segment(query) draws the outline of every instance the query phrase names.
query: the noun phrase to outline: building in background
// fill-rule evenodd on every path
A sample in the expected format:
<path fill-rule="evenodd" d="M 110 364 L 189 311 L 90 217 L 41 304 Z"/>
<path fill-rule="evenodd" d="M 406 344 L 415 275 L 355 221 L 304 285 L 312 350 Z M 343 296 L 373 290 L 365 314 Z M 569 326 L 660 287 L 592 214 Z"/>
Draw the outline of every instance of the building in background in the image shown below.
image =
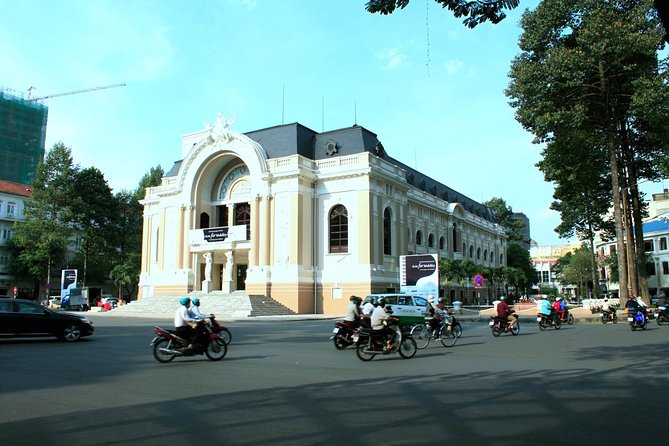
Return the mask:
<path fill-rule="evenodd" d="M 524 213 L 520 212 L 514 212 L 512 216 L 512 220 L 520 221 L 523 225 L 522 234 L 523 240 L 521 245 L 527 250 L 529 251 L 531 248 L 530 222 L 529 218 Z"/>
<path fill-rule="evenodd" d="M 0 90 L 0 180 L 26 185 L 32 185 L 39 163 L 43 160 L 45 152 L 45 143 L 48 109 L 45 105 L 39 103 L 14 96 Z"/>
<path fill-rule="evenodd" d="M 437 253 L 440 258 L 467 259 L 486 267 L 505 266 L 506 237 L 490 209 L 390 157 L 375 134 L 359 126 L 319 133 L 296 123 L 241 134 L 230 130 L 230 123 L 221 114 L 214 126 L 182 137 L 182 158 L 164 177 L 160 186 L 147 189 L 145 200 L 140 296 L 173 296 L 195 291 L 269 296 L 297 313 L 342 313 L 351 295 L 399 291 L 400 255 Z M 450 297 L 459 298 L 463 290 L 452 290 Z"/>
<path fill-rule="evenodd" d="M 14 297 L 14 288 L 16 288 L 17 296 L 22 297 L 32 297 L 33 293 L 32 287 L 33 283 L 20 283 L 13 277 L 9 274 L 9 265 L 10 253 L 7 247 L 8 241 L 12 233 L 14 223 L 23 219 L 24 211 L 24 200 L 32 194 L 32 187 L 21 184 L 0 180 L 0 297 Z"/>
<path fill-rule="evenodd" d="M 553 268 L 559 259 L 570 252 L 574 252 L 580 248 L 581 243 L 571 243 L 566 245 L 556 246 L 532 246 L 530 249 L 530 256 L 538 276 L 538 286 L 546 286 L 555 287 L 559 293 L 568 296 L 574 295 L 575 285 L 564 285 L 560 283 L 553 270 Z"/>
<path fill-rule="evenodd" d="M 645 251 L 648 259 L 646 266 L 648 275 L 647 279 L 651 296 L 657 295 L 661 290 L 669 297 L 669 193 L 666 188 L 662 193 L 652 194 L 652 199 L 648 203 L 649 217 L 643 220 L 643 234 Z M 600 285 L 605 285 L 616 297 L 619 292 L 619 285 L 610 281 L 610 271 L 603 265 L 603 261 L 610 256 L 616 254 L 616 239 L 604 241 L 598 238 L 594 241 L 599 261 L 599 277 Z"/>

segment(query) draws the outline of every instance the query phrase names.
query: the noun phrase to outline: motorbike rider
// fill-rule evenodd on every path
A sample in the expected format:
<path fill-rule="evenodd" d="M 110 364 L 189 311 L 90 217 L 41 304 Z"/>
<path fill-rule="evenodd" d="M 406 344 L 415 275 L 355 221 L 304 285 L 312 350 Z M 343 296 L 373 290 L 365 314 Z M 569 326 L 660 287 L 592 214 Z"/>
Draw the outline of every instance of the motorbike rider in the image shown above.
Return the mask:
<path fill-rule="evenodd" d="M 630 293 L 629 297 L 625 305 L 625 307 L 630 315 L 633 315 L 640 311 L 642 314 L 645 322 L 646 322 L 645 305 L 643 305 L 638 301 L 634 295 Z"/>
<path fill-rule="evenodd" d="M 344 318 L 344 322 L 352 328 L 357 328 L 360 324 L 360 320 L 361 316 L 360 309 L 360 304 L 362 303 L 362 299 L 354 295 L 351 295 L 349 304 L 348 304 Z"/>
<path fill-rule="evenodd" d="M 189 309 L 189 310 L 191 314 L 194 319 L 205 319 L 209 317 L 209 315 L 206 315 L 201 311 L 200 306 L 201 303 L 200 298 L 196 297 L 192 299 L 192 304 Z"/>
<path fill-rule="evenodd" d="M 361 311 L 361 325 L 368 327 L 370 326 L 371 315 L 375 307 L 373 297 L 367 296 L 364 301 Z"/>
<path fill-rule="evenodd" d="M 371 320 L 371 327 L 373 331 L 373 335 L 382 339 L 385 345 L 383 350 L 387 351 L 392 349 L 395 332 L 393 329 L 387 326 L 387 322 L 391 320 L 397 321 L 397 318 L 390 316 L 391 309 L 385 309 L 385 298 L 382 297 L 377 300 L 377 305 L 372 313 Z"/>
<path fill-rule="evenodd" d="M 174 319 L 175 332 L 180 337 L 188 342 L 187 349 L 193 349 L 193 340 L 196 334 L 195 330 L 190 326 L 193 324 L 197 324 L 198 319 L 194 318 L 189 310 L 191 303 L 191 299 L 188 297 L 182 297 L 179 301 L 180 305 L 175 312 Z"/>
<path fill-rule="evenodd" d="M 601 310 L 604 315 L 604 316 L 609 317 L 613 320 L 613 315 L 615 311 L 615 310 L 611 305 L 608 298 L 605 298 L 602 304 Z"/>
<path fill-rule="evenodd" d="M 545 316 L 550 319 L 551 315 L 552 309 L 551 303 L 546 299 L 539 295 L 536 298 L 537 312 L 544 316 Z"/>
<path fill-rule="evenodd" d="M 436 309 L 437 307 L 437 312 L 440 316 L 440 321 L 442 325 L 446 324 L 449 331 L 452 329 L 452 316 L 448 313 L 444 297 L 440 297 L 437 304 Z"/>
<path fill-rule="evenodd" d="M 564 304 L 562 301 L 562 297 L 558 296 L 554 302 L 553 307 L 555 319 L 563 320 L 564 318 Z"/>
<path fill-rule="evenodd" d="M 497 316 L 507 322 L 509 331 L 515 327 L 517 321 L 517 317 L 509 307 L 506 301 L 506 296 L 500 296 L 500 301 L 497 305 Z"/>

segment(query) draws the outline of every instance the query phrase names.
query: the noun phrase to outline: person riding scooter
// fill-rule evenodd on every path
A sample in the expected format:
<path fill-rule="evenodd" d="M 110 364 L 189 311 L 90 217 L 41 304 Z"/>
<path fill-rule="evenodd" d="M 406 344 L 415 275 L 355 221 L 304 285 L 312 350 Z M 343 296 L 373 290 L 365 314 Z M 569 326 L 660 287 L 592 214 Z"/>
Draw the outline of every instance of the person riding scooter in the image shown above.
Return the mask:
<path fill-rule="evenodd" d="M 393 311 L 389 308 L 385 308 L 386 299 L 382 297 L 377 300 L 377 306 L 372 313 L 371 320 L 371 327 L 373 331 L 372 335 L 381 338 L 384 342 L 385 345 L 384 350 L 391 350 L 396 332 L 386 325 L 388 321 L 398 321 L 398 319 L 389 315 Z"/>
<path fill-rule="evenodd" d="M 192 349 L 194 340 L 197 333 L 191 326 L 198 323 L 198 319 L 193 317 L 189 310 L 191 303 L 190 297 L 182 297 L 179 301 L 180 306 L 175 312 L 174 321 L 175 331 L 178 336 L 188 342 L 188 349 Z"/>
<path fill-rule="evenodd" d="M 514 313 L 509 307 L 506 301 L 506 296 L 501 296 L 500 301 L 497 305 L 497 316 L 507 322 L 510 332 L 514 327 L 516 325 L 517 317 Z"/>

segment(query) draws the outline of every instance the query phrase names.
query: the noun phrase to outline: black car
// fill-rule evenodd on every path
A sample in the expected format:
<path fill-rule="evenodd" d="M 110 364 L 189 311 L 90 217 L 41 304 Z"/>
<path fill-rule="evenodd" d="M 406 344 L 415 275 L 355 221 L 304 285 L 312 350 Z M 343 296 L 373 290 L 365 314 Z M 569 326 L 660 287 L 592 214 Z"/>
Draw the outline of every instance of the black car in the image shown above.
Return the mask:
<path fill-rule="evenodd" d="M 90 320 L 82 316 L 51 310 L 33 301 L 20 299 L 2 298 L 0 302 L 0 337 L 54 336 L 64 341 L 77 341 L 82 337 L 92 335 L 94 331 L 94 326 Z"/>

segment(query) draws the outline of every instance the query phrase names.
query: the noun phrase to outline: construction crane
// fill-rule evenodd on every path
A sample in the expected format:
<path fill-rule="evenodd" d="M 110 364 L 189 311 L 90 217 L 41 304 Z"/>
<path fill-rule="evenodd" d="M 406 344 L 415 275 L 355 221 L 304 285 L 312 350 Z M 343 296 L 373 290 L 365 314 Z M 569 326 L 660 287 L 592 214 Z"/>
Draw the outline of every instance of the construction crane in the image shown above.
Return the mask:
<path fill-rule="evenodd" d="M 27 101 L 31 102 L 35 102 L 40 101 L 46 99 L 58 97 L 63 96 L 83 93 L 101 90 L 106 89 L 119 87 L 126 86 L 125 82 L 124 83 L 116 84 L 85 89 L 67 92 L 54 94 L 41 97 L 34 98 L 30 98 L 31 92 L 36 88 L 31 86 L 28 90 L 28 97 Z"/>

